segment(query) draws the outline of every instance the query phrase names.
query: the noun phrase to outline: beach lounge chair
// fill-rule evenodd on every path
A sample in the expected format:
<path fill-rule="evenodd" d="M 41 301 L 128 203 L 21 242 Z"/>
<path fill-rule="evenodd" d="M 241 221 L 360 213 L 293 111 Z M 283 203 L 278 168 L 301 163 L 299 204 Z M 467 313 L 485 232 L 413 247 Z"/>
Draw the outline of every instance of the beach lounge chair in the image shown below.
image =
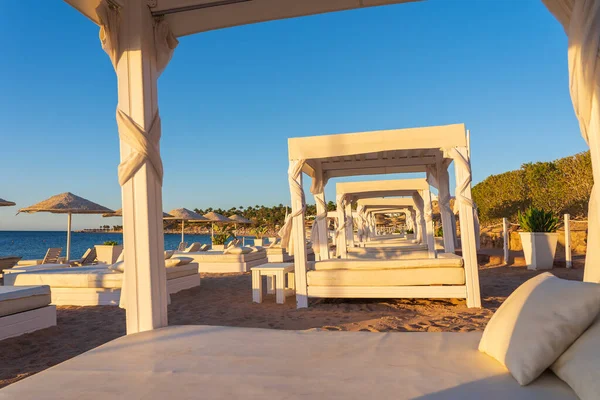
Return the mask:
<path fill-rule="evenodd" d="M 56 307 L 51 304 L 51 295 L 49 286 L 22 286 L 18 287 L 10 286 L 0 286 L 0 340 L 24 334 L 30 332 L 56 325 Z"/>
<path fill-rule="evenodd" d="M 179 251 L 183 251 L 185 250 L 187 246 L 187 242 L 180 242 L 180 244 L 178 246 L 177 250 Z"/>
<path fill-rule="evenodd" d="M 4 269 L 9 269 L 16 265 L 22 257 L 18 256 L 3 256 L 1 257 L 0 258 L 0 273 L 2 273 Z"/>
<path fill-rule="evenodd" d="M 193 258 L 195 262 L 199 264 L 199 272 L 204 273 L 238 273 L 249 272 L 252 267 L 268 263 L 266 249 L 258 249 L 255 251 L 247 247 L 232 247 L 223 250 L 209 250 L 203 251 L 199 250 L 192 252 L 176 252 L 175 256 L 180 255 L 187 257 Z"/>
<path fill-rule="evenodd" d="M 185 248 L 184 249 L 182 252 L 185 253 L 195 252 L 200 251 L 202 244 L 198 242 L 193 242 L 189 247 Z"/>
<path fill-rule="evenodd" d="M 82 259 L 69 261 L 69 263 L 73 266 L 80 266 L 91 265 L 95 263 L 96 259 L 96 249 L 94 248 L 88 248 L 84 254 L 83 253 Z"/>
<path fill-rule="evenodd" d="M 49 248 L 46 254 L 41 263 L 42 264 L 59 264 L 60 262 L 59 260 L 61 252 L 62 252 L 62 248 Z"/>

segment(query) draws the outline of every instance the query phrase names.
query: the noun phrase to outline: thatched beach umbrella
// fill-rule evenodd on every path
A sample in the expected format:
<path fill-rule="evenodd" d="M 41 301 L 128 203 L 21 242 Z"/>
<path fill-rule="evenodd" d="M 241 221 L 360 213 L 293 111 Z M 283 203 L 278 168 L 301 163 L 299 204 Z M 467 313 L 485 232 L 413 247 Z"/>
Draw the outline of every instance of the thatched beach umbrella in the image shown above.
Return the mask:
<path fill-rule="evenodd" d="M 5 200 L 0 198 L 0 207 L 5 206 L 12 206 L 17 205 L 14 202 Z"/>
<path fill-rule="evenodd" d="M 185 208 L 180 208 L 172 210 L 168 213 L 172 216 L 163 218 L 166 219 L 181 220 L 182 222 L 181 242 L 184 243 L 184 227 L 185 221 L 193 221 L 198 222 L 209 221 L 205 217 L 195 212 Z"/>
<path fill-rule="evenodd" d="M 122 217 L 122 209 L 119 209 L 112 213 L 107 213 L 102 215 L 102 217 Z M 163 219 L 173 219 L 173 216 L 167 213 L 163 212 Z"/>
<path fill-rule="evenodd" d="M 218 213 L 214 212 L 211 212 L 204 214 L 204 218 L 205 218 L 210 221 L 211 221 L 211 241 L 214 241 L 214 223 L 233 223 L 233 221 L 226 217 Z"/>
<path fill-rule="evenodd" d="M 66 258 L 68 262 L 70 256 L 71 234 L 71 220 L 72 214 L 94 214 L 115 213 L 110 209 L 68 192 L 53 196 L 52 197 L 29 207 L 20 209 L 17 213 L 26 213 L 47 212 L 57 214 L 68 214 L 67 227 L 67 235 Z"/>
<path fill-rule="evenodd" d="M 249 220 L 242 216 L 235 214 L 228 217 L 234 223 L 234 227 L 236 236 L 237 236 L 237 224 L 251 224 L 252 222 L 253 221 Z"/>

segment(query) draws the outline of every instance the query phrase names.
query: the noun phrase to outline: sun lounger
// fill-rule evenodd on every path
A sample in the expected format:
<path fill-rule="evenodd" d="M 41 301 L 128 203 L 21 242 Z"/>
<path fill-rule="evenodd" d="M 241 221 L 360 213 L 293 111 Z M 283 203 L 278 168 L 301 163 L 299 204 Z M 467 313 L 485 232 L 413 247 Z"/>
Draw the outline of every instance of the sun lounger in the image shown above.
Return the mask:
<path fill-rule="evenodd" d="M 211 399 L 263 398 L 280 399 L 393 399 L 470 400 L 488 399 L 533 400 L 574 400 L 579 399 L 570 387 L 550 372 L 545 373 L 533 383 L 523 387 L 494 359 L 478 351 L 481 332 L 463 333 L 399 333 L 297 331 L 211 326 L 171 326 L 165 328 L 122 337 L 1 390 L 0 397 L 25 399 L 66 400 L 80 399 L 82 394 L 93 399 L 112 398 L 116 392 L 123 398 L 137 398 L 144 395 L 147 400 L 162 399 L 177 393 L 180 398 L 192 398 L 198 394 Z M 176 366 L 177 373 L 168 373 Z"/>
<path fill-rule="evenodd" d="M 95 263 L 97 255 L 96 256 L 96 251 L 95 247 L 93 248 L 88 248 L 84 254 L 83 255 L 81 259 L 77 260 L 69 261 L 69 265 L 70 264 L 74 266 L 80 266 L 91 265 Z"/>
<path fill-rule="evenodd" d="M 195 242 L 190 245 L 190 246 L 186 248 L 182 251 L 180 252 L 187 253 L 200 251 L 202 244 L 198 242 Z"/>
<path fill-rule="evenodd" d="M 41 263 L 42 264 L 60 264 L 59 260 L 61 252 L 62 252 L 62 248 L 49 248 L 46 254 Z"/>
<path fill-rule="evenodd" d="M 22 258 L 18 256 L 4 256 L 0 257 L 0 273 L 2 273 L 4 269 L 9 269 L 16 265 L 19 261 Z"/>
<path fill-rule="evenodd" d="M 270 263 L 276 263 L 293 262 L 294 258 L 293 256 L 289 254 L 287 250 L 282 248 L 280 244 L 276 245 L 267 247 L 266 249 L 268 261 Z M 307 257 L 308 261 L 315 261 L 315 255 L 312 247 L 307 247 Z"/>
<path fill-rule="evenodd" d="M 48 285 L 52 291 L 52 304 L 59 305 L 74 305 L 81 306 L 104 305 L 119 305 L 123 276 L 123 272 L 111 269 L 108 265 L 89 266 L 66 268 L 51 268 L 47 269 L 12 273 L 5 276 L 4 281 L 5 285 L 21 286 L 34 285 Z M 167 276 L 167 292 L 171 294 L 200 285 L 200 276 L 198 272 L 198 264 L 193 262 L 188 264 L 166 268 Z"/>
<path fill-rule="evenodd" d="M 194 262 L 198 263 L 200 273 L 228 273 L 249 272 L 252 267 L 258 266 L 268 262 L 266 250 L 264 249 L 253 251 L 249 246 L 238 250 L 234 253 L 216 250 L 189 252 L 176 252 L 175 257 L 178 253 L 183 256 L 193 258 Z"/>
<path fill-rule="evenodd" d="M 24 334 L 30 332 L 56 325 L 56 306 L 50 305 L 51 301 L 50 286 L 22 286 L 18 287 L 10 286 L 0 286 L 0 340 Z"/>

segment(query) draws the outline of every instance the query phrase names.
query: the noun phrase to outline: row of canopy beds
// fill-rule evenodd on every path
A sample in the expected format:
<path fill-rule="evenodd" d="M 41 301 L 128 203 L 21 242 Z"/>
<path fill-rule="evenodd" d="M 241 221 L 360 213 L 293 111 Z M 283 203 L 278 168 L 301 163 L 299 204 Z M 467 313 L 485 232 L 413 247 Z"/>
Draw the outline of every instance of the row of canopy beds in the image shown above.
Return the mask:
<path fill-rule="evenodd" d="M 468 307 L 481 307 L 477 260 L 477 233 L 479 229 L 474 204 L 471 198 L 471 175 L 468 133 L 462 123 L 452 125 L 298 138 L 289 139 L 289 167 L 288 174 L 292 205 L 292 212 L 281 231 L 282 246 L 294 255 L 296 298 L 298 308 L 307 307 L 309 298 L 465 298 Z M 393 174 L 424 173 L 427 178 L 336 183 L 337 226 L 335 232 L 335 255 L 331 252 L 328 240 L 325 188 L 329 179 L 356 176 Z M 414 239 L 402 238 L 398 235 L 376 236 L 374 230 L 374 220 L 376 213 L 403 212 L 414 229 Z M 308 262 L 305 244 L 307 236 L 305 225 L 306 198 L 303 188 L 303 174 L 313 179 L 310 190 L 314 197 L 317 211 L 310 235 L 316 261 Z M 443 249 L 436 249 L 431 198 L 431 187 L 437 188 L 443 235 Z M 455 207 L 459 214 L 461 256 L 455 254 L 457 239 L 455 218 L 450 202 L 449 167 L 454 161 L 456 184 Z M 358 227 L 355 238 L 354 225 Z"/>

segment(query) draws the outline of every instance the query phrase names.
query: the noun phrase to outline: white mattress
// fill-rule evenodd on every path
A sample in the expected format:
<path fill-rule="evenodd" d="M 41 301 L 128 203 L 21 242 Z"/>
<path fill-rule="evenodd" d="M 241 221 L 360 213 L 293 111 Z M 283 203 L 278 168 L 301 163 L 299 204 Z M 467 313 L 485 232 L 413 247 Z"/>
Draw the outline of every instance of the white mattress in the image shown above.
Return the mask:
<path fill-rule="evenodd" d="M 232 263 L 247 262 L 262 259 L 267 257 L 265 249 L 264 249 L 257 252 L 244 254 L 223 254 L 223 251 L 217 251 L 195 252 L 188 253 L 176 252 L 174 256 L 175 257 L 179 255 L 192 258 L 198 263 L 208 262 L 213 263 Z"/>
<path fill-rule="evenodd" d="M 51 303 L 50 286 L 22 286 L 18 287 L 10 286 L 0 286 L 0 317 L 6 316 L 47 306 Z"/>
<path fill-rule="evenodd" d="M 122 398 L 151 400 L 166 399 L 300 399 L 421 399 L 444 400 L 535 400 L 573 400 L 578 398 L 567 385 L 551 373 L 546 373 L 529 386 L 521 387 L 499 362 L 476 350 L 481 333 L 397 333 L 288 331 L 210 326 L 175 326 L 119 338 L 100 347 L 0 390 L 0 400 L 9 399 L 31 400 L 46 399 L 76 400 L 83 396 L 92 399 Z"/>

